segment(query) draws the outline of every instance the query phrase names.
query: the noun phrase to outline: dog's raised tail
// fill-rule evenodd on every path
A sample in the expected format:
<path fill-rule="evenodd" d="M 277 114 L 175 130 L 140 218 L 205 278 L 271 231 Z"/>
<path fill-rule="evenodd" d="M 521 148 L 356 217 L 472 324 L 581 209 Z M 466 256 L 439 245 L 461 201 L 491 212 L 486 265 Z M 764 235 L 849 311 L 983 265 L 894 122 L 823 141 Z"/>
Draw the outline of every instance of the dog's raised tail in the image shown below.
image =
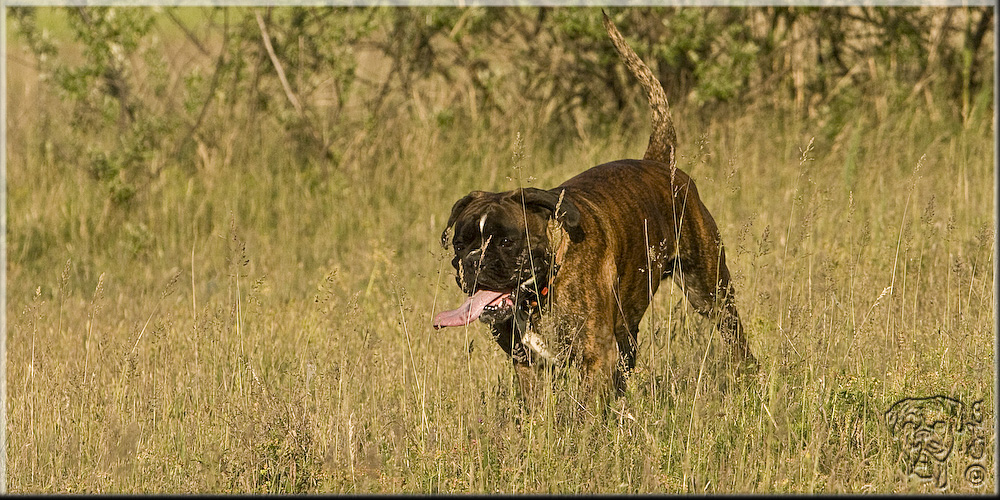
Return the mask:
<path fill-rule="evenodd" d="M 628 70 L 640 83 L 646 92 L 651 110 L 652 128 L 648 146 L 643 159 L 658 161 L 673 166 L 676 143 L 676 134 L 665 93 L 660 83 L 648 67 L 628 44 L 606 13 L 602 10 L 604 26 L 613 44 L 624 61 Z"/>

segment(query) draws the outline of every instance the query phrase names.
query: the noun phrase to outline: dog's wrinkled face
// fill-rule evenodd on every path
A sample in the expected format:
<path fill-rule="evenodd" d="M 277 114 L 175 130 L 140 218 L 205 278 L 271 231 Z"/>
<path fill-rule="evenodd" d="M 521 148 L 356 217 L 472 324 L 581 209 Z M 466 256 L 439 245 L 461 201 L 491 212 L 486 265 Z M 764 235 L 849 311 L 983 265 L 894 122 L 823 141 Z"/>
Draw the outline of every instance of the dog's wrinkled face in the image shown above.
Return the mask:
<path fill-rule="evenodd" d="M 469 296 L 465 303 L 457 309 L 440 313 L 434 319 L 434 327 L 462 326 L 478 319 L 490 325 L 510 319 L 524 300 L 530 296 L 538 297 L 538 291 L 546 287 L 551 265 L 551 251 L 546 232 L 548 221 L 552 217 L 562 222 L 572 238 L 583 238 L 579 228 L 579 213 L 573 204 L 562 199 L 560 192 L 526 188 L 503 193 L 473 192 L 454 204 L 446 229 L 442 236 L 442 244 L 448 246 L 448 228 L 454 228 L 450 242 L 455 254 L 452 264 L 456 271 L 456 280 L 460 288 Z"/>

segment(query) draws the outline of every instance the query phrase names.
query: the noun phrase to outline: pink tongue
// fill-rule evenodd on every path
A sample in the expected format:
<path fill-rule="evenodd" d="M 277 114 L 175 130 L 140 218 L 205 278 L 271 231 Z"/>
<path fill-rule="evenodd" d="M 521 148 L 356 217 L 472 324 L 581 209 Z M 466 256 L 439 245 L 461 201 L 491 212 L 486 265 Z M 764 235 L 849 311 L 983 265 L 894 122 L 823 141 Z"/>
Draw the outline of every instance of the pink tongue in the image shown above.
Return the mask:
<path fill-rule="evenodd" d="M 494 302 L 502 296 L 507 295 L 503 292 L 498 292 L 481 290 L 471 296 L 458 308 L 453 310 L 441 312 L 436 315 L 433 321 L 433 327 L 438 328 L 456 326 L 465 326 L 479 318 L 485 307 Z"/>

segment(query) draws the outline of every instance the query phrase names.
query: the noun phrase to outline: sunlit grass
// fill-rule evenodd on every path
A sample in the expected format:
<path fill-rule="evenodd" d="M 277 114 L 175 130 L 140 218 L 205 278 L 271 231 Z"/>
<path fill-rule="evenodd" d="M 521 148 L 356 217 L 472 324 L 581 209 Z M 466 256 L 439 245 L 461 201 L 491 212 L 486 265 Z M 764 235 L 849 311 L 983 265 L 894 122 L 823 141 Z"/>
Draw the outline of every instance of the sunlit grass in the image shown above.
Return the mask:
<path fill-rule="evenodd" d="M 627 394 L 612 407 L 578 419 L 572 411 L 576 377 L 555 377 L 539 413 L 527 416 L 518 399 L 513 371 L 482 325 L 438 331 L 429 326 L 433 313 L 462 300 L 439 240 L 451 203 L 472 189 L 507 190 L 522 184 L 548 188 L 596 163 L 642 155 L 645 125 L 630 125 L 618 136 L 564 137 L 553 152 L 545 130 L 527 116 L 454 117 L 445 124 L 432 115 L 397 113 L 366 130 L 336 164 L 302 164 L 280 135 L 240 128 L 218 134 L 224 141 L 204 148 L 199 165 L 169 165 L 144 197 L 128 207 L 109 206 L 106 194 L 73 159 L 53 149 L 68 126 L 56 119 L 66 106 L 31 79 L 31 72 L 11 71 L 8 117 L 8 486 L 11 491 L 136 492 L 861 492 L 930 491 L 905 481 L 882 413 L 900 398 L 943 394 L 970 403 L 981 398 L 989 420 L 994 414 L 994 218 L 992 109 L 964 123 L 927 119 L 919 101 L 894 110 L 890 121 L 874 122 L 860 104 L 838 132 L 790 113 L 732 110 L 698 117 L 699 110 L 676 105 L 682 168 L 694 178 L 722 233 L 751 347 L 763 366 L 758 379 L 734 384 L 718 334 L 689 308 L 673 285 L 663 285 L 640 329 L 638 364 Z M 956 440 L 950 491 L 992 491 L 992 474 L 982 490 L 968 488 Z M 512 160 L 518 136 L 524 140 L 524 159 Z"/>

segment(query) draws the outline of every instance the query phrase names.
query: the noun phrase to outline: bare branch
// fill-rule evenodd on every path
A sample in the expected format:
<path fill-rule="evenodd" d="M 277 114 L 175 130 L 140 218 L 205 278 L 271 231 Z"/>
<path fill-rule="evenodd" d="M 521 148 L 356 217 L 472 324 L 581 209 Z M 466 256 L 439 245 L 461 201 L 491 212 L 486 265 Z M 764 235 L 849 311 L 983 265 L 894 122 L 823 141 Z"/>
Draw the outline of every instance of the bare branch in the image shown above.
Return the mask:
<path fill-rule="evenodd" d="M 299 115 L 303 115 L 303 110 L 301 105 L 291 88 L 286 77 L 283 67 L 277 57 L 272 45 L 263 19 L 258 11 L 255 14 L 265 47 L 274 66 L 287 97 Z"/>

